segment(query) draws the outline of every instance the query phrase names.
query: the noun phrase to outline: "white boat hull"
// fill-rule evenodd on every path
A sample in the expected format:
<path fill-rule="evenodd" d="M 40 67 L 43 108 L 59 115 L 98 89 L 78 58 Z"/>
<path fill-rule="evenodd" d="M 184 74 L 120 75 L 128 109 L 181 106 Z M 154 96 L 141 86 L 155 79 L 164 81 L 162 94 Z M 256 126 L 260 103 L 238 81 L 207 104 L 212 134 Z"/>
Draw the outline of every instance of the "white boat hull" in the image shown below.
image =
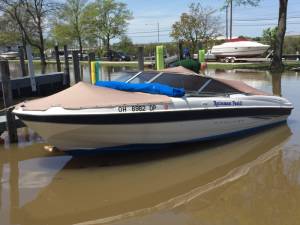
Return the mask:
<path fill-rule="evenodd" d="M 24 121 L 28 126 L 35 130 L 50 143 L 63 150 L 82 149 L 108 148 L 112 147 L 132 145 L 168 144 L 173 143 L 205 140 L 210 139 L 217 138 L 223 135 L 228 135 L 251 129 L 278 123 L 286 120 L 288 116 L 277 116 L 275 117 L 268 116 L 264 117 L 249 117 L 227 118 L 184 121 L 159 123 L 125 124 L 108 125 L 106 124 L 96 125 L 81 125 L 58 123 L 48 123 L 42 122 Z"/>
<path fill-rule="evenodd" d="M 212 48 L 211 53 L 215 55 L 217 57 L 253 57 L 262 55 L 271 46 L 261 44 L 256 42 L 246 41 L 243 41 L 239 42 L 228 42 L 221 45 L 217 45 Z"/>
<path fill-rule="evenodd" d="M 13 111 L 29 127 L 35 131 L 49 143 L 63 150 L 86 149 L 96 149 L 133 145 L 140 145 L 167 144 L 183 142 L 198 141 L 216 138 L 219 138 L 224 135 L 230 135 L 247 130 L 261 127 L 285 121 L 291 112 L 292 107 L 291 103 L 281 97 L 271 96 L 250 96 L 237 94 L 226 97 L 204 97 L 172 98 L 172 102 L 168 104 L 122 106 L 74 110 L 70 110 L 59 107 L 53 107 L 45 111 L 24 111 L 21 107 Z"/>
<path fill-rule="evenodd" d="M 213 49 L 212 54 L 216 55 L 218 57 L 226 57 L 230 56 L 243 57 L 250 57 L 259 56 L 263 54 L 267 49 L 265 48 L 259 47 L 261 48 L 251 48 L 242 47 L 238 48 L 226 48 L 214 50 Z"/>

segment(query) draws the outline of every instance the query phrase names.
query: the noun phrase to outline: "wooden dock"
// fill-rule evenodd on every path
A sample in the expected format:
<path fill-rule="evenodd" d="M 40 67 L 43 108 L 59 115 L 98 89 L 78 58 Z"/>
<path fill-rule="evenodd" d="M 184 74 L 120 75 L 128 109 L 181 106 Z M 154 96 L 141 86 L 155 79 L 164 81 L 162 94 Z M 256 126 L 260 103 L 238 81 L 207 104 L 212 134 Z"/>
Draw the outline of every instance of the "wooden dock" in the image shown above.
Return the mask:
<path fill-rule="evenodd" d="M 32 97 L 41 97 L 53 94 L 62 90 L 69 86 L 66 82 L 66 76 L 64 72 L 54 72 L 56 73 L 51 73 L 40 75 L 35 75 L 35 79 L 37 91 L 32 91 L 30 78 L 29 76 L 16 78 L 11 79 L 11 89 L 13 94 L 14 102 L 22 101 L 23 98 Z M 4 113 L 0 115 L 0 133 L 5 132 L 3 131 L 7 130 L 6 123 L 6 117 Z M 25 126 L 16 116 L 16 127 L 19 128 Z M 2 83 L 0 80 L 0 91 L 2 97 Z"/>
<path fill-rule="evenodd" d="M 65 76 L 63 72 L 54 72 L 56 73 L 51 73 L 40 75 L 35 75 L 35 79 L 37 90 L 36 92 L 33 92 L 31 88 L 31 83 L 30 78 L 29 76 L 16 78 L 11 79 L 11 86 L 14 98 L 26 97 L 39 96 L 45 96 L 59 91 L 64 89 L 67 85 L 64 81 L 65 79 L 64 75 Z M 2 92 L 1 82 L 0 80 L 0 91 Z"/>

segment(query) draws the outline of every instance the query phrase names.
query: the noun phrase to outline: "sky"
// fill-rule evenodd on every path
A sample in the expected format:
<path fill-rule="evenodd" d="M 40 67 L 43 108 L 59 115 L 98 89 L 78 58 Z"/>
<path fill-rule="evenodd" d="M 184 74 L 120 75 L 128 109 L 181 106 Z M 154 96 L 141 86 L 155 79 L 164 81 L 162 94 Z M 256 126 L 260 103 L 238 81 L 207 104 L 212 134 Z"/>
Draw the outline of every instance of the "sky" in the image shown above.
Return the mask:
<path fill-rule="evenodd" d="M 188 7 L 191 2 L 199 2 L 204 6 L 219 9 L 223 6 L 225 0 L 152 0 L 120 0 L 128 5 L 128 8 L 132 11 L 134 19 L 130 20 L 127 34 L 133 41 L 135 43 L 142 43 L 157 42 L 158 38 L 158 24 L 159 22 L 160 38 L 161 42 L 173 41 L 169 34 L 173 23 L 179 20 L 181 13 L 188 12 Z M 279 0 L 261 0 L 259 7 L 241 6 L 234 6 L 233 11 L 233 36 L 238 36 L 242 35 L 252 37 L 261 36 L 263 29 L 277 25 L 277 21 L 279 8 Z M 287 35 L 300 34 L 300 0 L 289 0 L 288 4 Z M 225 34 L 225 11 L 218 10 L 216 14 L 220 16 L 224 28 L 220 31 Z"/>

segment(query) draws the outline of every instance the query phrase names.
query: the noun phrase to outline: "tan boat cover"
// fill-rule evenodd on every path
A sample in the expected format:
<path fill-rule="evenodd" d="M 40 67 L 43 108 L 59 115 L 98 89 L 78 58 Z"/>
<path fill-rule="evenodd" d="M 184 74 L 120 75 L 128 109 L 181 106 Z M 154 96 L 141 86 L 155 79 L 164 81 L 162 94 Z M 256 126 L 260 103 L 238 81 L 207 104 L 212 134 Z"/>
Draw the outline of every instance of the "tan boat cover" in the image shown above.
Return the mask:
<path fill-rule="evenodd" d="M 61 107 L 67 109 L 78 109 L 95 108 L 112 107 L 128 105 L 143 104 L 157 104 L 170 103 L 171 101 L 170 97 L 163 95 L 159 95 L 136 92 L 128 92 L 116 90 L 108 88 L 100 87 L 88 84 L 83 82 L 80 82 L 75 85 L 63 91 L 57 93 L 50 96 L 25 102 L 19 104 L 18 106 L 23 108 L 23 110 L 30 111 L 44 111 L 52 107 Z"/>
<path fill-rule="evenodd" d="M 252 95 L 272 95 L 268 93 L 252 87 L 241 81 L 231 80 L 217 78 L 213 77 L 215 78 L 212 78 L 229 86 L 244 93 Z"/>
<path fill-rule="evenodd" d="M 200 75 L 198 74 L 193 71 L 186 68 L 182 66 L 177 66 L 179 67 L 172 67 L 161 70 L 161 72 L 170 73 L 182 74 L 187 75 Z"/>
<path fill-rule="evenodd" d="M 100 87 L 81 82 L 65 90 L 50 96 L 21 103 L 18 106 L 23 108 L 23 110 L 32 111 L 44 111 L 52 107 L 61 107 L 67 109 L 80 109 L 95 108 L 112 107 L 128 105 L 143 104 L 162 104 L 171 102 L 171 98 L 164 95 L 159 95 L 137 92 L 131 92 L 121 91 L 103 87 Z M 270 95 L 270 94 L 254 88 L 241 81 L 228 80 L 211 77 L 210 78 L 218 81 L 244 93 L 255 95 Z M 181 66 L 163 70 L 163 72 L 170 73 L 174 73 L 188 75 L 198 75 L 195 73 Z"/>
<path fill-rule="evenodd" d="M 237 90 L 247 94 L 258 95 L 271 95 L 265 92 L 254 88 L 241 81 L 231 80 L 215 78 L 216 77 L 208 77 L 215 80 L 216 80 L 229 86 Z M 189 75 L 197 75 L 202 76 L 204 75 L 200 75 L 191 70 L 185 68 L 181 66 L 177 66 L 179 67 L 173 67 L 162 70 L 161 72 L 171 73 Z"/>

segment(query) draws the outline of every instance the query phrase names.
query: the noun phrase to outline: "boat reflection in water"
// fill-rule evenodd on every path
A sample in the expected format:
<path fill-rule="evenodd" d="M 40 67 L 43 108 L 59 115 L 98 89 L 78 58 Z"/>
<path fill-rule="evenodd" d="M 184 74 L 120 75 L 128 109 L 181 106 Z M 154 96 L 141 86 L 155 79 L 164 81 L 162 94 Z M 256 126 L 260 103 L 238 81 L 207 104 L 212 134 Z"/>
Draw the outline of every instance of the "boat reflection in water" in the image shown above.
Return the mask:
<path fill-rule="evenodd" d="M 97 224 L 130 220 L 151 214 L 156 212 L 179 208 L 198 199 L 201 195 L 209 193 L 244 176 L 250 170 L 267 161 L 275 155 L 279 154 L 285 142 L 289 139 L 291 132 L 288 126 L 284 124 L 248 137 L 197 144 L 179 145 L 175 148 L 158 151 L 116 152 L 103 152 L 96 155 L 75 157 L 42 153 L 41 148 L 39 154 L 28 145 L 26 150 L 18 153 L 32 152 L 32 159 L 12 162 L 14 151 L 11 152 L 5 163 L 9 163 L 16 172 L 10 171 L 15 176 L 10 183 L 11 189 L 10 199 L 11 203 L 10 216 L 11 223 L 36 225 L 45 224 Z M 3 176 L 4 184 L 7 176 L 4 172 Z M 0 217 L 0 223 L 3 224 L 4 219 Z"/>

